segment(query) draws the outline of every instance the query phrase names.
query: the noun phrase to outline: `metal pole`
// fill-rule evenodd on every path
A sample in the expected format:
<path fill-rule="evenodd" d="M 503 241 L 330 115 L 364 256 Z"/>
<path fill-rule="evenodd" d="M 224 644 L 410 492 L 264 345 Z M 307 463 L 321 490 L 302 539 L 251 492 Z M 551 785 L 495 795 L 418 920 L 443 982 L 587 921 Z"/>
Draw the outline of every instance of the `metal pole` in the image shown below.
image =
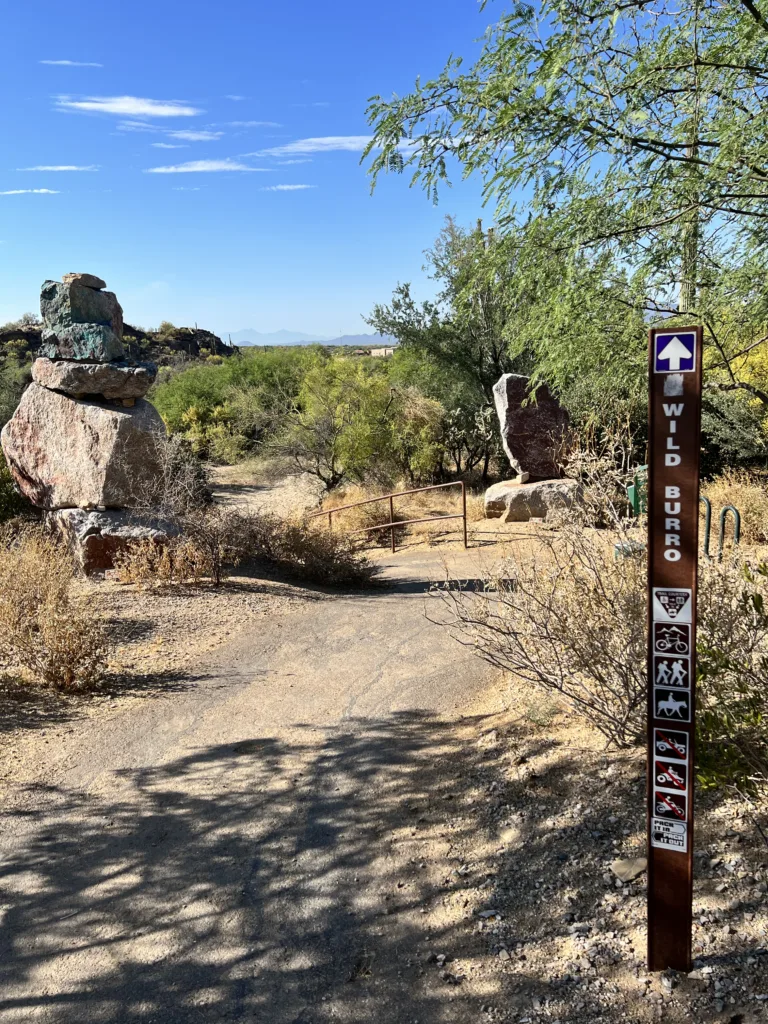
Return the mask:
<path fill-rule="evenodd" d="M 391 550 L 394 555 L 396 550 L 395 527 L 391 526 L 390 530 L 391 536 Z M 395 520 L 394 515 L 394 510 L 393 497 L 390 496 L 389 500 L 390 514 L 390 523 L 394 523 Z"/>
<path fill-rule="evenodd" d="M 463 518 L 463 535 L 464 547 L 466 550 L 468 546 L 467 529 L 467 520 L 466 497 L 466 486 L 464 481 L 461 481 L 462 502 Z"/>

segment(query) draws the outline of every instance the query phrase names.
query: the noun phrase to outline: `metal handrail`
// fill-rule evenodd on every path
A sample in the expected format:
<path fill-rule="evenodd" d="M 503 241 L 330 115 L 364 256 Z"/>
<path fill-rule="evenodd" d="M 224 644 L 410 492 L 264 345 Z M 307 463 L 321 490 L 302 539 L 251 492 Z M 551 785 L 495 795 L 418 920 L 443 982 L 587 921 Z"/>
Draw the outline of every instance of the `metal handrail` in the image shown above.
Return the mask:
<path fill-rule="evenodd" d="M 307 518 L 313 518 L 328 515 L 329 529 L 332 529 L 332 517 L 334 513 L 361 506 L 388 500 L 390 504 L 390 521 L 384 524 L 365 527 L 350 533 L 367 533 L 379 530 L 390 529 L 392 554 L 396 552 L 395 528 L 399 526 L 427 522 L 461 518 L 463 522 L 463 541 L 465 550 L 468 546 L 466 504 L 466 487 L 464 481 L 456 481 L 448 483 L 428 486 L 388 494 L 374 498 L 362 500 L 312 514 Z M 394 498 L 428 491 L 461 486 L 462 502 L 462 513 L 395 521 L 394 516 Z"/>

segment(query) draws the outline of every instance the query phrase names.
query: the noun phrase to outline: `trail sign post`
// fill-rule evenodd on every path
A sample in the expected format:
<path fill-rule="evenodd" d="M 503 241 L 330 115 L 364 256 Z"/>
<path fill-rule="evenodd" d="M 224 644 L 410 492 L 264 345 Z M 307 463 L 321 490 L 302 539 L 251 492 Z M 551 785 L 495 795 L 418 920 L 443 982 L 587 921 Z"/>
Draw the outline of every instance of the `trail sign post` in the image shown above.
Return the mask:
<path fill-rule="evenodd" d="M 648 962 L 649 970 L 691 970 L 693 827 L 693 776 L 695 697 L 696 588 L 697 584 L 702 328 L 685 328 L 676 330 L 658 329 L 650 331 L 649 375 L 648 558 Z"/>

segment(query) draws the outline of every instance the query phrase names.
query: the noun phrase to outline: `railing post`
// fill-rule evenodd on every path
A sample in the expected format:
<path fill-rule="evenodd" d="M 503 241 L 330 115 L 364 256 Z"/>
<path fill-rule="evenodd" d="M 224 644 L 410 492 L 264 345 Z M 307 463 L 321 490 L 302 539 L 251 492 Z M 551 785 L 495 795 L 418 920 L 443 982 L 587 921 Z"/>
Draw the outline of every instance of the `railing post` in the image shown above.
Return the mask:
<path fill-rule="evenodd" d="M 329 531 L 332 531 L 332 511 L 329 511 L 328 514 L 329 527 Z"/>
<path fill-rule="evenodd" d="M 464 547 L 466 550 L 468 546 L 467 529 L 467 519 L 466 496 L 466 486 L 464 481 L 461 481 L 462 500 L 463 520 L 463 535 Z"/>
<path fill-rule="evenodd" d="M 391 536 L 391 550 L 393 554 L 396 552 L 395 527 L 391 526 L 390 530 Z M 389 501 L 390 511 L 390 523 L 394 523 L 394 506 L 393 499 L 390 495 Z"/>

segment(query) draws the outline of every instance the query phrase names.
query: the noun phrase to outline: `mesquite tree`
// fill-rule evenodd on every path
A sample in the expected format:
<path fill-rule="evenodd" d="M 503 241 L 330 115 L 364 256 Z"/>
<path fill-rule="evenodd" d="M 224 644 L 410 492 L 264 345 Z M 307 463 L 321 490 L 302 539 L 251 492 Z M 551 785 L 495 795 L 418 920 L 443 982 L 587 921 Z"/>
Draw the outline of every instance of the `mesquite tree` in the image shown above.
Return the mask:
<path fill-rule="evenodd" d="M 464 175 L 481 173 L 486 197 L 499 201 L 499 221 L 547 225 L 538 232 L 554 250 L 601 253 L 608 250 L 627 267 L 643 272 L 645 310 L 658 315 L 679 314 L 703 320 L 721 364 L 715 382 L 722 388 L 743 388 L 768 406 L 768 393 L 738 375 L 741 349 L 759 344 L 767 333 L 764 299 L 755 296 L 755 277 L 764 277 L 768 203 L 768 3 L 764 0 L 543 0 L 534 4 L 515 2 L 488 31 L 478 60 L 466 71 L 460 59 L 451 59 L 437 79 L 417 83 L 412 94 L 387 100 L 374 96 L 368 111 L 374 134 L 368 152 L 374 182 L 382 172 L 406 171 L 435 198 L 457 162 Z"/>

